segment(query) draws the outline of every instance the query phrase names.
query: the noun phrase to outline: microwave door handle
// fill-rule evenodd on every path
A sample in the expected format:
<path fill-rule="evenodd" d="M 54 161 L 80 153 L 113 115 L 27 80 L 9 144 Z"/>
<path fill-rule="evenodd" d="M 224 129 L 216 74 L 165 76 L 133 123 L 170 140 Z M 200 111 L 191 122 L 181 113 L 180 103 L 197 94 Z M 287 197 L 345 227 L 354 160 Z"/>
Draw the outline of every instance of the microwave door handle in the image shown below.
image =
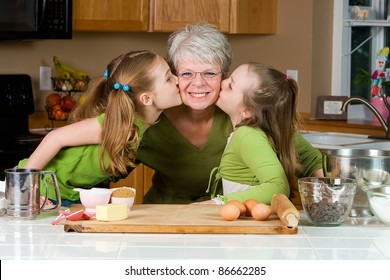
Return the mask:
<path fill-rule="evenodd" d="M 37 1 L 37 8 L 36 6 L 37 12 L 37 18 L 38 16 L 37 25 L 37 30 L 39 26 L 40 28 L 45 21 L 45 17 L 46 17 L 45 13 L 47 4 L 47 0 L 43 0 L 41 1 Z"/>

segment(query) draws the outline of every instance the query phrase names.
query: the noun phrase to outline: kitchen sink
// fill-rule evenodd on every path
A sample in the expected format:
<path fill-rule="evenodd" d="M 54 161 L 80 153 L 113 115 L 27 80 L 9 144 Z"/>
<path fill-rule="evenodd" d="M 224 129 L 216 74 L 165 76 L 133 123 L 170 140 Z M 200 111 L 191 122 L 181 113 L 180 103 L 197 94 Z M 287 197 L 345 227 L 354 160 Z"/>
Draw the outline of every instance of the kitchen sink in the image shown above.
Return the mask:
<path fill-rule="evenodd" d="M 375 141 L 377 142 L 365 143 L 348 145 L 349 148 L 358 149 L 370 149 L 383 150 L 390 151 L 390 141 Z"/>
<path fill-rule="evenodd" d="M 315 147 L 321 149 L 338 149 L 355 146 L 358 149 L 357 145 L 368 145 L 364 147 L 367 147 L 371 144 L 375 143 L 376 144 L 384 142 L 385 143 L 389 142 L 389 149 L 390 147 L 390 141 L 385 141 L 382 139 L 369 138 L 369 135 L 353 134 L 344 133 L 328 132 L 315 132 L 311 133 L 303 133 L 302 136 L 310 143 Z"/>

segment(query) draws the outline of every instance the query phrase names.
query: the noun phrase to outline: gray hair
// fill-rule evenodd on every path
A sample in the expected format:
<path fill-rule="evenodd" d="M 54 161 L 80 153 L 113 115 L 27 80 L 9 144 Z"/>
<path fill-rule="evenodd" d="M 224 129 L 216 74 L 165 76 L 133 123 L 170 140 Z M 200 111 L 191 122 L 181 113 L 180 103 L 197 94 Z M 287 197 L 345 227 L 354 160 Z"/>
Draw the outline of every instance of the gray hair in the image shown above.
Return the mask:
<path fill-rule="evenodd" d="M 227 37 L 213 26 L 207 23 L 199 23 L 195 24 L 191 24 L 177 30 L 168 37 L 167 60 L 173 72 L 177 72 L 178 65 L 181 59 L 190 59 L 212 64 L 217 64 L 221 66 L 222 76 L 223 78 L 227 77 L 228 72 L 232 61 L 232 55 L 230 43 L 228 41 Z"/>

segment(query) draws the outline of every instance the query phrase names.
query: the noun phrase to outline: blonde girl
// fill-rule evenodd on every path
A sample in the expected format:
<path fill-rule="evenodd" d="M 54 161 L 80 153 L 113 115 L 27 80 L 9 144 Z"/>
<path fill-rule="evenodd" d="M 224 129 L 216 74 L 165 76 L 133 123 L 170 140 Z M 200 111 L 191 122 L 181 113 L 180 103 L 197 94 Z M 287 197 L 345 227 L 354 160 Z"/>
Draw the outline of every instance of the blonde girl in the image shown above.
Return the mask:
<path fill-rule="evenodd" d="M 87 101 L 73 112 L 71 118 L 72 124 L 55 130 L 49 133 L 29 158 L 20 162 L 19 167 L 48 170 L 56 172 L 63 204 L 78 202 L 80 194 L 72 189 L 76 187 L 89 188 L 100 184 L 105 185 L 119 177 L 128 175 L 128 170 L 135 166 L 136 151 L 142 138 L 144 131 L 155 122 L 164 109 L 181 104 L 177 83 L 177 77 L 171 73 L 169 66 L 161 56 L 149 51 L 144 51 L 134 51 L 121 55 L 113 60 L 108 66 L 103 76 L 96 81 L 87 94 Z M 52 187 L 49 192 L 49 198 L 54 199 L 54 190 Z"/>

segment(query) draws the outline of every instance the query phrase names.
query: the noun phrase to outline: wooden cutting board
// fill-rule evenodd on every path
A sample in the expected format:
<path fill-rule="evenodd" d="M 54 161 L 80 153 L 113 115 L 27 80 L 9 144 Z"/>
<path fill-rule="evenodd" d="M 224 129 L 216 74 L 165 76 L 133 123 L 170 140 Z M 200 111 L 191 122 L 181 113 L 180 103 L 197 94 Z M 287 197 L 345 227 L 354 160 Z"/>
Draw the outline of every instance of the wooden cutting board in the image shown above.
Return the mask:
<path fill-rule="evenodd" d="M 220 215 L 220 210 L 222 206 L 215 205 L 195 204 L 184 205 L 162 204 L 137 204 L 132 207 L 128 217 L 126 220 L 110 222 L 97 221 L 97 219 L 72 221 L 67 220 L 63 229 L 67 232 L 75 231 L 75 232 L 114 233 L 182 233 L 207 234 L 211 233 L 220 234 L 297 234 L 298 228 L 289 228 L 280 221 L 276 214 L 272 214 L 267 221 L 257 221 L 250 217 L 241 217 L 234 221 L 224 221 Z M 80 209 L 80 205 L 71 208 L 71 212 Z"/>

